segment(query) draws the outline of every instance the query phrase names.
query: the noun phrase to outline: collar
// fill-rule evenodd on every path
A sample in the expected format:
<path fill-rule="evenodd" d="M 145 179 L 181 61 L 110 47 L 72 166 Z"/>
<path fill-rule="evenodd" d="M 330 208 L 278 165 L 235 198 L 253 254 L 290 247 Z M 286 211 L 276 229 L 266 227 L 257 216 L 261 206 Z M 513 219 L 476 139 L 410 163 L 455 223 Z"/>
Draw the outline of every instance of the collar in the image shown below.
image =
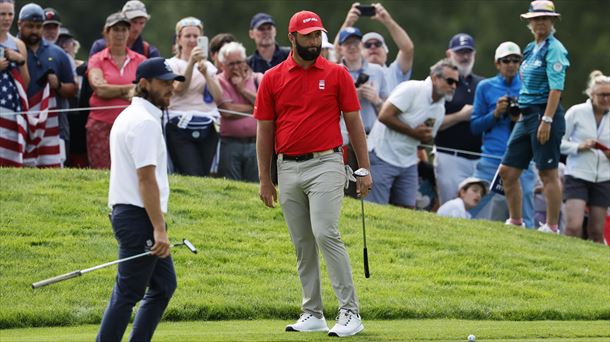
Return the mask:
<path fill-rule="evenodd" d="M 109 46 L 108 48 L 107 46 L 105 49 L 101 51 L 102 55 L 101 54 L 102 59 L 111 59 L 110 50 Z M 126 54 L 127 56 L 130 60 L 134 58 L 136 53 L 132 50 L 128 48 L 126 48 Z"/>
<path fill-rule="evenodd" d="M 359 69 L 354 69 L 356 70 L 349 69 L 349 67 L 347 65 L 344 57 L 342 57 L 341 62 L 341 64 L 343 64 L 349 72 L 354 72 L 359 73 L 364 72 L 365 68 L 366 70 L 369 64 L 367 60 L 363 57 L 362 56 L 361 63 L 361 68 Z"/>
<path fill-rule="evenodd" d="M 163 113 L 162 113 L 161 109 L 160 109 L 152 104 L 152 103 L 145 99 L 140 97 L 134 96 L 132 99 L 132 105 L 140 106 L 145 108 L 146 112 L 157 121 L 161 122 L 160 121 Z"/>
<path fill-rule="evenodd" d="M 511 83 L 509 85 L 506 78 L 500 73 L 498 73 L 496 77 L 500 80 L 503 85 L 507 85 L 510 86 L 514 83 L 516 78 L 520 76 L 518 74 L 514 76 Z"/>
<path fill-rule="evenodd" d="M 593 105 L 591 99 L 587 99 L 586 102 L 588 106 L 589 106 L 592 113 L 594 113 L 594 110 Z M 601 114 L 605 116 L 610 112 L 610 109 L 606 111 Z"/>
<path fill-rule="evenodd" d="M 428 101 L 428 104 L 432 104 L 437 103 L 444 101 L 444 98 L 439 99 L 437 102 L 434 102 L 432 96 L 434 91 L 432 81 L 430 76 L 429 76 L 423 81 L 424 83 L 424 93 L 430 95 L 426 96 L 426 97 Z"/>
<path fill-rule="evenodd" d="M 305 70 L 296 63 L 293 58 L 293 51 L 291 51 L 288 56 L 286 60 L 287 66 L 289 71 L 291 71 L 296 68 L 300 69 Z M 310 68 L 312 67 L 320 69 L 324 68 L 325 64 L 324 64 L 326 60 L 320 55 L 311 66 Z"/>
<path fill-rule="evenodd" d="M 41 37 L 39 46 L 35 54 L 36 55 L 38 55 L 42 50 L 47 49 L 50 45 L 49 41 L 48 43 L 43 37 L 42 39 Z M 33 50 L 28 46 L 26 46 L 26 49 L 33 52 Z"/>

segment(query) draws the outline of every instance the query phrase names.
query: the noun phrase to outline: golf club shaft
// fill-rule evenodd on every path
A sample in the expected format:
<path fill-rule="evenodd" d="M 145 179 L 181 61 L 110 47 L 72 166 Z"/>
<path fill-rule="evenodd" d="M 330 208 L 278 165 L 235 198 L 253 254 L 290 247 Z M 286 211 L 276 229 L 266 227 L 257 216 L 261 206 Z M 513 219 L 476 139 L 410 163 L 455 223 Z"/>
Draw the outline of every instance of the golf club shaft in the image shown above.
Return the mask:
<path fill-rule="evenodd" d="M 363 256 L 364 268 L 365 278 L 369 278 L 370 276 L 368 258 L 368 254 L 366 240 L 365 218 L 364 213 L 364 201 L 362 197 L 361 199 L 361 215 L 362 219 L 363 237 Z"/>
<path fill-rule="evenodd" d="M 86 273 L 113 265 L 130 260 L 138 258 L 149 255 L 153 255 L 151 251 L 146 252 L 142 253 L 128 257 L 116 260 L 99 265 L 91 267 L 86 269 L 80 270 L 75 271 L 36 282 L 31 285 L 33 289 L 39 288 L 45 286 L 66 280 L 80 276 Z M 196 248 L 187 240 L 183 240 L 183 243 L 178 243 L 171 245 L 172 248 L 178 246 L 187 246 L 191 252 L 196 253 Z"/>

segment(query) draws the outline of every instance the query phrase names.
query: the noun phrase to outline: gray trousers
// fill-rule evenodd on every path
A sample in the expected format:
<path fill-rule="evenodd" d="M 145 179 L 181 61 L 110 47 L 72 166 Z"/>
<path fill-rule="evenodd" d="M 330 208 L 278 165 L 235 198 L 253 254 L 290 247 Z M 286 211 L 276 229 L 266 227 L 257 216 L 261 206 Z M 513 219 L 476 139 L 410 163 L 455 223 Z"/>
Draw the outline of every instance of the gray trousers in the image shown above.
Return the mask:
<path fill-rule="evenodd" d="M 302 287 L 302 312 L 310 313 L 319 318 L 323 316 L 323 310 L 318 249 L 320 249 L 325 259 L 330 280 L 341 309 L 346 309 L 359 314 L 359 306 L 354 287 L 349 257 L 347 251 L 338 231 L 339 215 L 343 198 L 346 175 L 341 153 L 334 153 L 305 161 L 297 162 L 278 158 L 278 177 L 280 193 L 280 202 L 292 241 L 295 247 L 297 259 L 297 267 Z"/>

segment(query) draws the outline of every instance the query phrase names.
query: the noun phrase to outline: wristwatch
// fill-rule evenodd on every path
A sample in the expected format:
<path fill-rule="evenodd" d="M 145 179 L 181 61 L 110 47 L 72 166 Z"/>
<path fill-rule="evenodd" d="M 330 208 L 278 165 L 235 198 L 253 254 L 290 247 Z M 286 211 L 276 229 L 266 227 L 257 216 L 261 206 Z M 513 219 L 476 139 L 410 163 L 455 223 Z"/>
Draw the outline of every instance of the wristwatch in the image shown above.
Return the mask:
<path fill-rule="evenodd" d="M 541 119 L 544 123 L 550 124 L 554 121 L 553 120 L 551 117 L 545 116 L 543 115 Z"/>
<path fill-rule="evenodd" d="M 358 170 L 354 171 L 353 175 L 357 177 L 365 177 L 369 175 L 370 175 L 370 173 L 368 169 L 364 168 L 359 168 Z"/>

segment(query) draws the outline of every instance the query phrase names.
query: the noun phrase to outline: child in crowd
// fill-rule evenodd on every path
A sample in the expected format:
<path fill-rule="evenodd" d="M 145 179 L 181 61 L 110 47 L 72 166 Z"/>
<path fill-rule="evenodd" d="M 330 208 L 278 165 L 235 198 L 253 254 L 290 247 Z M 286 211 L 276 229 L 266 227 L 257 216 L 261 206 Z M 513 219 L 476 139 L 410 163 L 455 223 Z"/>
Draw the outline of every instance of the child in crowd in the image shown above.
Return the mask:
<path fill-rule="evenodd" d="M 436 213 L 439 215 L 449 217 L 470 219 L 471 215 L 468 210 L 475 207 L 480 201 L 487 191 L 487 183 L 483 180 L 472 177 L 464 179 L 459 185 L 458 190 L 458 197 L 443 204 Z"/>

